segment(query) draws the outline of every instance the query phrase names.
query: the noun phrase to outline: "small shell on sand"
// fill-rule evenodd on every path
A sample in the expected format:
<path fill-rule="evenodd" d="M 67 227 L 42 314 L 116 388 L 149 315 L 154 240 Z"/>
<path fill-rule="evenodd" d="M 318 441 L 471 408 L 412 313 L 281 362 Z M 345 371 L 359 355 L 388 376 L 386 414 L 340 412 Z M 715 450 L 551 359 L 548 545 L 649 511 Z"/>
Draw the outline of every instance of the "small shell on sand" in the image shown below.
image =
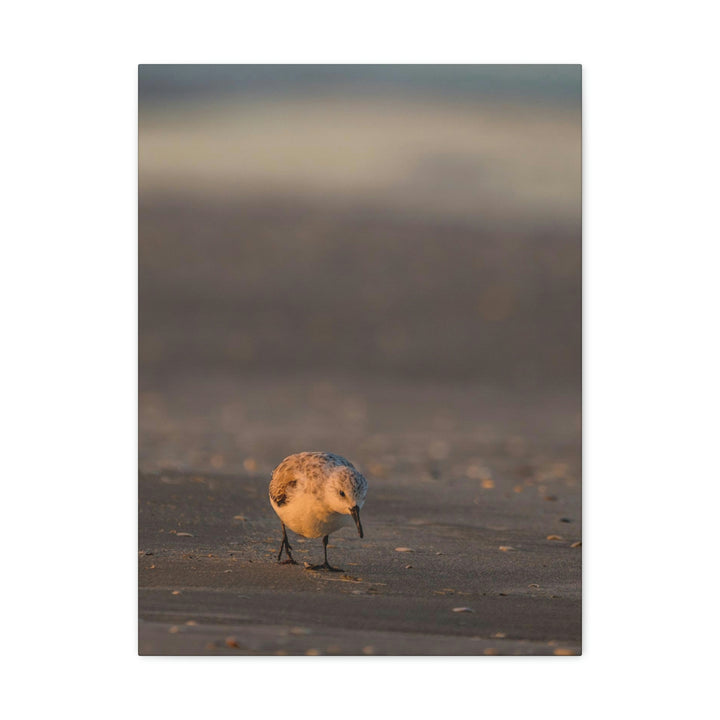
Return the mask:
<path fill-rule="evenodd" d="M 471 608 L 467 607 L 456 607 L 458 608 L 453 608 L 452 612 L 461 613 L 470 613 L 474 612 Z"/>
<path fill-rule="evenodd" d="M 553 534 L 549 535 L 548 535 L 546 539 L 548 540 L 555 541 L 562 541 L 563 539 L 561 536 Z"/>
<path fill-rule="evenodd" d="M 498 550 L 505 552 L 513 551 L 515 549 L 511 546 L 499 546 Z"/>
<path fill-rule="evenodd" d="M 573 543 L 569 546 L 572 548 L 578 548 L 582 546 L 582 542 L 580 541 L 578 541 Z"/>
<path fill-rule="evenodd" d="M 410 548 L 406 547 L 399 547 L 395 548 L 395 551 L 400 552 L 414 552 L 414 550 Z"/>
<path fill-rule="evenodd" d="M 308 635 L 312 632 L 310 628 L 299 626 L 295 626 L 288 630 L 289 634 L 296 635 Z"/>

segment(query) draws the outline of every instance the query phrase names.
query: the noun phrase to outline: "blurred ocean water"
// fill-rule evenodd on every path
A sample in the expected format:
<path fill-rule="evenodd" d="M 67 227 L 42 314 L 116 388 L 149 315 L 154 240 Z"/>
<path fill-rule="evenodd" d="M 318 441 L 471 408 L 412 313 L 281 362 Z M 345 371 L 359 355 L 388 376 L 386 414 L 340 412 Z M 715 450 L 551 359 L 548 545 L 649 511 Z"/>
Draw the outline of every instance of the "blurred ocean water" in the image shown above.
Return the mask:
<path fill-rule="evenodd" d="M 401 65 L 141 65 L 139 76 L 139 96 L 141 107 L 146 108 L 156 103 L 165 104 L 179 100 L 201 102 L 208 98 L 228 96 L 251 102 L 262 96 L 350 95 L 429 96 L 462 99 L 498 100 L 507 99 L 551 106 L 579 104 L 581 88 L 581 65 Z"/>

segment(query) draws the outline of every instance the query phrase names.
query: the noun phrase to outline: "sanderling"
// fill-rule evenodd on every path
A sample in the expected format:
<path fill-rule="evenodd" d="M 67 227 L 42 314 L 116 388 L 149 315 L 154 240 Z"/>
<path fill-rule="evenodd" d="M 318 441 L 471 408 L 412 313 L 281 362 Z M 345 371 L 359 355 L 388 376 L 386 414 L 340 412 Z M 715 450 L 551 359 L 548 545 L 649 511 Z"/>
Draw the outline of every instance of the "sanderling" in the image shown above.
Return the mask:
<path fill-rule="evenodd" d="M 327 546 L 330 533 L 336 531 L 353 519 L 361 539 L 363 535 L 359 512 L 364 503 L 367 492 L 367 480 L 346 458 L 326 452 L 302 452 L 287 457 L 274 469 L 269 488 L 270 503 L 281 521 L 283 534 L 278 560 L 279 563 L 284 548 L 288 556 L 284 563 L 297 564 L 292 557 L 286 530 L 286 526 L 298 534 L 310 538 L 323 537 L 324 563 L 308 567 L 310 569 L 341 570 L 330 566 L 327 559 Z"/>

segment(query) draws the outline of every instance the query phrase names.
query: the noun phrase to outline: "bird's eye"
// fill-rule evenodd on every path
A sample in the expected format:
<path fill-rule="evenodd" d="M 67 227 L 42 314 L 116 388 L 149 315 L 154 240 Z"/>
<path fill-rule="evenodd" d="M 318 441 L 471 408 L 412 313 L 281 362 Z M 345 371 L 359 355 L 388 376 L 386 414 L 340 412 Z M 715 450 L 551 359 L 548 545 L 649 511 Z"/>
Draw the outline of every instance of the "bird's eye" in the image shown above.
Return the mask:
<path fill-rule="evenodd" d="M 344 491 L 340 491 L 339 494 L 341 497 L 345 497 L 345 495 Z"/>

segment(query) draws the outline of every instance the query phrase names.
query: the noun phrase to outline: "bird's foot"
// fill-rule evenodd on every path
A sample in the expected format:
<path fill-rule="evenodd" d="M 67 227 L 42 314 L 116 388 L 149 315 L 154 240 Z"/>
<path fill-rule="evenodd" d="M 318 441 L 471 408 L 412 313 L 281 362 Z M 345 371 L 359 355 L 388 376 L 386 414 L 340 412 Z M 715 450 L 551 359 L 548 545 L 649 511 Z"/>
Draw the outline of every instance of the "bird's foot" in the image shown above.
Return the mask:
<path fill-rule="evenodd" d="M 278 564 L 285 565 L 289 564 L 296 565 L 299 563 L 292 558 L 290 557 L 283 560 L 278 560 Z"/>
<path fill-rule="evenodd" d="M 306 570 L 327 570 L 333 572 L 344 572 L 344 570 L 339 568 L 332 567 L 328 562 L 323 562 L 325 563 L 314 565 L 310 565 L 306 566 Z"/>

